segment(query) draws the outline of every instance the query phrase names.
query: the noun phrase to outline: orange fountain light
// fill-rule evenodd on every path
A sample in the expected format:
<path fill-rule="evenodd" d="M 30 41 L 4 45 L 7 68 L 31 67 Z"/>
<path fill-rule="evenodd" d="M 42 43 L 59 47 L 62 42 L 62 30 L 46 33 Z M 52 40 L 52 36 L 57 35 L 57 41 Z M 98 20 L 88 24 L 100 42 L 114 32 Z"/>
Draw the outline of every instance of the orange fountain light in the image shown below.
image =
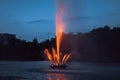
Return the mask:
<path fill-rule="evenodd" d="M 61 12 L 57 12 L 56 17 L 56 51 L 53 47 L 52 49 L 52 53 L 49 52 L 48 49 L 45 49 L 44 52 L 51 64 L 51 66 L 57 66 L 55 67 L 60 66 L 66 65 L 65 64 L 66 62 L 69 58 L 71 54 L 69 53 L 67 53 L 63 55 L 60 51 L 60 45 L 62 38 L 62 37 L 64 30 L 64 24 L 62 20 L 63 10 L 62 8 L 60 11 Z"/>

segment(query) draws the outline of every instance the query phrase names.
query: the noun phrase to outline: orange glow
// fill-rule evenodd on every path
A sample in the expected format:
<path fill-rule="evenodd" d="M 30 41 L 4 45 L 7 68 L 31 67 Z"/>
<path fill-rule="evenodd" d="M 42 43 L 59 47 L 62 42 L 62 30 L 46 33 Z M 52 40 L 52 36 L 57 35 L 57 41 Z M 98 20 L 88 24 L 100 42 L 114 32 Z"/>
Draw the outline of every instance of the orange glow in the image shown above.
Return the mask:
<path fill-rule="evenodd" d="M 46 56 L 47 54 L 47 57 L 51 64 L 57 66 L 64 64 L 65 64 L 65 63 L 69 58 L 71 54 L 67 54 L 63 55 L 60 51 L 60 46 L 62 45 L 60 45 L 62 38 L 62 37 L 64 30 L 64 24 L 62 20 L 63 10 L 62 8 L 60 11 L 61 12 L 57 12 L 56 17 L 56 51 L 53 47 L 52 49 L 52 53 L 49 52 L 48 49 L 47 50 L 46 48 L 44 52 Z"/>
<path fill-rule="evenodd" d="M 57 52 L 58 58 L 58 62 L 60 62 L 60 44 L 64 30 L 64 25 L 62 21 L 63 9 L 59 12 L 57 12 L 56 17 L 56 40 Z"/>
<path fill-rule="evenodd" d="M 48 73 L 47 76 L 47 80 L 70 80 L 70 78 L 69 77 L 64 75 L 65 74 L 53 73 Z M 53 76 L 54 76 L 54 77 L 53 78 Z"/>

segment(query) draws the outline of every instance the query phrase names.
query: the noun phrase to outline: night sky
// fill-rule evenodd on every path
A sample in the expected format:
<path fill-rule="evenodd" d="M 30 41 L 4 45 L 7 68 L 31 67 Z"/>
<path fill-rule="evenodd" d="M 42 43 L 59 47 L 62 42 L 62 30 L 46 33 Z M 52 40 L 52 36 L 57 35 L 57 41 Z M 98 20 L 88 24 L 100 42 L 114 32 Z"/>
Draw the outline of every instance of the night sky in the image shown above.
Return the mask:
<path fill-rule="evenodd" d="M 63 17 L 66 29 L 66 32 L 85 32 L 89 31 L 95 27 L 103 26 L 104 25 L 108 25 L 112 26 L 119 25 L 120 19 L 120 0 L 0 0 L 0 33 L 9 33 L 16 34 L 18 38 L 27 40 L 31 40 L 35 37 L 37 37 L 39 41 L 40 41 L 44 40 L 48 38 L 48 33 L 49 31 L 49 36 L 51 37 L 55 35 L 55 18 L 56 10 L 61 7 L 64 8 L 64 15 Z M 57 6 L 56 8 L 56 4 L 57 2 Z"/>

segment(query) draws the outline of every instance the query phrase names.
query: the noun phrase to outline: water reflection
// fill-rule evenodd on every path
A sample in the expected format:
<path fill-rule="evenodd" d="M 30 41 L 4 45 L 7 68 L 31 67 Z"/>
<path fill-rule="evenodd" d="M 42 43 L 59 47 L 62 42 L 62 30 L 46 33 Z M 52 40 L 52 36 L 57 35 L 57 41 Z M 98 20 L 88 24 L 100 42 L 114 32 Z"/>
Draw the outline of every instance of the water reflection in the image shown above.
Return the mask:
<path fill-rule="evenodd" d="M 57 73 L 48 73 L 47 76 L 47 80 L 70 80 L 70 75 L 68 75 Z"/>

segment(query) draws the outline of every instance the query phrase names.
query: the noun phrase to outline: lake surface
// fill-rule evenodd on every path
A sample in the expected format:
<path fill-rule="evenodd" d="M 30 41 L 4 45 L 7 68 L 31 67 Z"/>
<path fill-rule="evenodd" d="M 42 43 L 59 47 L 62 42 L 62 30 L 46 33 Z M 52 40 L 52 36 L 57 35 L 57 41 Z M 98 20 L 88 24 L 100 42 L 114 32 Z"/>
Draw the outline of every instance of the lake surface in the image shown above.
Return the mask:
<path fill-rule="evenodd" d="M 0 64 L 0 80 L 120 80 L 120 64 L 100 64 L 86 63 L 74 62 L 70 62 L 67 64 L 67 68 L 65 69 L 53 69 L 49 68 L 49 62 L 45 61 L 31 61 L 29 62 L 25 61 L 21 62 L 13 61 L 9 62 L 5 61 L 1 61 Z"/>

